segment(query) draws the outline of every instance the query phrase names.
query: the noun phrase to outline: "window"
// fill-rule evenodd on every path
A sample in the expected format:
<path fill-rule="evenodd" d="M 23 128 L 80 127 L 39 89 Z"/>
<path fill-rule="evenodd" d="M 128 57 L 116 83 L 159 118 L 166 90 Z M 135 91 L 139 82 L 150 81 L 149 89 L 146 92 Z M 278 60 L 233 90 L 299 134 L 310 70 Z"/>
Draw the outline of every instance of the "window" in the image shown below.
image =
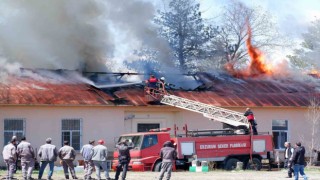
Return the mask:
<path fill-rule="evenodd" d="M 137 126 L 137 131 L 140 132 L 147 132 L 151 129 L 155 129 L 160 128 L 160 124 L 158 123 L 138 123 Z"/>
<path fill-rule="evenodd" d="M 82 121 L 79 119 L 63 119 L 62 122 L 62 147 L 64 141 L 69 141 L 70 145 L 71 146 L 76 150 L 80 150 L 81 145 L 82 141 L 81 143 L 82 130 L 81 132 L 82 126 Z"/>
<path fill-rule="evenodd" d="M 147 148 L 157 144 L 158 142 L 158 140 L 157 135 L 145 135 L 143 141 L 141 149 Z"/>
<path fill-rule="evenodd" d="M 17 139 L 20 140 L 23 135 L 24 137 L 25 133 L 25 120 L 23 119 L 5 119 L 4 122 L 4 145 L 5 145 L 11 140 L 12 136 L 17 136 Z"/>
<path fill-rule="evenodd" d="M 284 144 L 288 139 L 288 120 L 273 120 L 272 122 L 272 126 L 273 140 L 275 147 L 275 149 L 284 149 Z"/>
<path fill-rule="evenodd" d="M 143 136 L 121 136 L 118 141 L 118 143 L 123 141 L 126 140 L 132 140 L 130 141 L 134 144 L 134 148 L 139 149 L 141 147 L 142 137 Z"/>

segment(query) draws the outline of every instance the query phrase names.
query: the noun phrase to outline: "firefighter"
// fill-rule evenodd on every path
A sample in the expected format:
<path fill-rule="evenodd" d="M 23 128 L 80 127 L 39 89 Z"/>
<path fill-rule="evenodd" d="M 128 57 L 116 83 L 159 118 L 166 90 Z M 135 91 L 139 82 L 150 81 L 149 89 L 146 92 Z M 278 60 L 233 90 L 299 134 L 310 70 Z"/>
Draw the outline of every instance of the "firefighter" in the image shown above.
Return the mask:
<path fill-rule="evenodd" d="M 85 180 L 90 179 L 92 179 L 91 176 L 94 166 L 92 159 L 92 155 L 91 152 L 93 148 L 95 142 L 94 140 L 90 140 L 89 143 L 83 146 L 80 152 L 82 155 L 84 159 L 84 178 Z"/>
<path fill-rule="evenodd" d="M 130 154 L 130 150 L 134 148 L 134 144 L 127 139 L 126 139 L 117 144 L 116 147 L 117 148 L 119 153 L 118 156 L 118 164 L 116 168 L 115 180 L 118 180 L 119 178 L 120 173 L 122 168 L 123 168 L 122 176 L 122 180 L 125 180 L 127 171 L 128 169 L 128 165 L 131 159 Z"/>
<path fill-rule="evenodd" d="M 3 153 L 3 158 L 6 164 L 7 170 L 7 175 L 6 179 L 10 180 L 13 179 L 13 176 L 16 164 L 17 157 L 16 152 L 16 146 L 15 148 L 16 142 L 16 138 L 12 138 L 9 144 L 6 145 L 3 150 L 2 155 Z"/>
<path fill-rule="evenodd" d="M 146 81 L 147 86 L 150 88 L 150 92 L 151 94 L 155 92 L 153 91 L 158 88 L 157 87 L 158 80 L 154 75 L 150 75 L 149 79 L 147 80 Z"/>
<path fill-rule="evenodd" d="M 32 174 L 35 163 L 35 158 L 36 158 L 33 147 L 32 147 L 30 143 L 26 141 L 26 137 L 22 137 L 21 140 L 21 141 L 17 147 L 17 154 L 19 158 L 20 156 L 21 161 L 21 165 L 23 177 L 24 180 L 27 180 L 32 179 Z"/>
<path fill-rule="evenodd" d="M 76 152 L 73 147 L 69 146 L 69 141 L 64 141 L 64 146 L 60 148 L 60 149 L 58 153 L 60 159 L 62 164 L 66 180 L 67 179 L 69 179 L 69 175 L 68 168 L 69 168 L 73 179 L 77 179 L 74 167 L 73 162 L 76 156 Z"/>
<path fill-rule="evenodd" d="M 256 126 L 257 126 L 257 124 L 255 120 L 254 115 L 250 108 L 247 108 L 245 114 L 244 112 L 244 116 L 246 116 L 248 120 L 248 121 L 250 124 L 252 128 L 254 136 L 255 135 L 257 135 L 258 134 Z"/>
<path fill-rule="evenodd" d="M 284 158 L 285 158 L 284 167 L 288 169 L 288 178 L 292 178 L 293 169 L 291 164 L 289 163 L 289 159 L 290 159 L 294 151 L 295 150 L 291 147 L 291 143 L 289 142 L 285 142 L 284 147 L 285 145 Z"/>
<path fill-rule="evenodd" d="M 91 154 L 93 163 L 95 167 L 97 179 L 99 180 L 101 179 L 100 172 L 100 168 L 102 168 L 105 172 L 105 176 L 107 180 L 110 180 L 108 167 L 107 162 L 107 148 L 102 144 L 106 143 L 102 140 L 99 140 L 98 143 L 98 145 L 92 148 Z"/>
<path fill-rule="evenodd" d="M 164 173 L 167 172 L 167 176 L 166 179 L 169 180 L 171 176 L 172 169 L 174 161 L 176 158 L 177 154 L 175 149 L 174 146 L 171 141 L 168 141 L 163 144 L 163 148 L 160 151 L 160 156 L 162 160 L 160 176 L 159 175 L 159 180 L 162 180 L 163 176 L 164 178 Z"/>

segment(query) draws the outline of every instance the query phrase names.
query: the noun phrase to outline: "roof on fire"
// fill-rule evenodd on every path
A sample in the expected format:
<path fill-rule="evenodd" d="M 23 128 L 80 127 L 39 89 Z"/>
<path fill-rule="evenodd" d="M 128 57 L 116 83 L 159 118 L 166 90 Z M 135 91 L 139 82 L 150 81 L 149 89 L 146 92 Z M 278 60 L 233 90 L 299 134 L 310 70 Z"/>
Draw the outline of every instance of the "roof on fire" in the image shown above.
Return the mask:
<path fill-rule="evenodd" d="M 169 93 L 185 98 L 217 106 L 228 107 L 246 106 L 255 107 L 293 107 L 308 106 L 310 99 L 315 96 L 320 97 L 320 84 L 309 81 L 279 80 L 261 79 L 250 78 L 244 79 L 239 79 L 231 77 L 223 77 L 211 76 L 206 78 L 205 83 L 196 89 L 191 91 L 181 90 L 170 90 Z M 77 105 L 82 105 L 86 106 L 91 105 L 114 106 L 116 105 L 137 106 L 152 106 L 153 104 L 147 101 L 143 90 L 143 86 L 139 86 L 121 87 L 101 90 L 82 82 L 78 82 L 59 80 L 48 80 L 38 79 L 28 76 L 9 76 L 6 81 L 0 82 L 0 105 L 68 105 L 72 106 Z"/>

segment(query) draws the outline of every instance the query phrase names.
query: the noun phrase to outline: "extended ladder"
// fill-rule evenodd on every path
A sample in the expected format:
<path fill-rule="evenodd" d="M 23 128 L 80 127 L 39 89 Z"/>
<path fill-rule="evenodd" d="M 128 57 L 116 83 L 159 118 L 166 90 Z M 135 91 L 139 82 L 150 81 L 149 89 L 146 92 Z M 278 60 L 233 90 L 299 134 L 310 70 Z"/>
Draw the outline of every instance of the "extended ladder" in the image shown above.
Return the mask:
<path fill-rule="evenodd" d="M 163 96 L 160 102 L 168 105 L 173 106 L 191 111 L 203 114 L 206 117 L 213 120 L 228 124 L 234 126 L 238 127 L 239 126 L 245 126 L 249 129 L 249 124 L 247 119 L 243 114 L 236 111 L 234 111 L 222 108 L 191 100 L 172 95 L 163 95 Z"/>

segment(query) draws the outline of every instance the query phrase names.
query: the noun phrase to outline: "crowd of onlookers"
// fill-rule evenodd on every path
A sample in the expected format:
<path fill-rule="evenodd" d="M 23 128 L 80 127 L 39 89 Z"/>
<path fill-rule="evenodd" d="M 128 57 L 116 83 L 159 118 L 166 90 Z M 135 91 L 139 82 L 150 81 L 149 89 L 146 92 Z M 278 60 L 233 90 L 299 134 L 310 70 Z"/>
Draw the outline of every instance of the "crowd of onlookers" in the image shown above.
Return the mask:
<path fill-rule="evenodd" d="M 52 140 L 51 138 L 47 138 L 45 144 L 40 147 L 37 155 L 29 142 L 27 142 L 26 137 L 22 137 L 20 142 L 18 143 L 16 136 L 13 136 L 10 142 L 3 148 L 3 158 L 7 167 L 7 172 L 6 179 L 11 180 L 15 178 L 13 176 L 16 170 L 17 163 L 17 159 L 20 158 L 21 162 L 22 175 L 24 180 L 31 180 L 33 171 L 37 157 L 39 155 L 40 165 L 38 179 L 42 179 L 44 171 L 47 165 L 49 165 L 49 169 L 47 177 L 48 180 L 52 179 L 52 177 L 54 170 L 54 163 L 59 158 L 64 171 L 65 179 L 69 179 L 69 171 L 73 179 L 78 179 L 75 172 L 74 163 L 76 156 L 76 152 L 72 146 L 70 146 L 68 141 L 64 141 L 63 146 L 58 150 L 55 145 L 51 144 Z M 95 169 L 96 175 L 96 179 L 99 180 L 101 179 L 100 173 L 103 168 L 107 180 L 111 179 L 109 175 L 109 169 L 107 161 L 107 148 L 104 144 L 104 140 L 98 140 L 97 145 L 95 145 L 95 140 L 90 140 L 89 143 L 83 146 L 80 152 L 84 161 L 84 180 L 94 179 L 91 176 Z M 129 139 L 125 139 L 117 144 L 116 147 L 118 150 L 118 163 L 116 169 L 115 180 L 118 180 L 122 170 L 122 180 L 126 180 L 126 175 L 129 163 L 131 159 L 130 154 L 130 150 L 134 148 L 134 144 Z M 161 150 L 160 155 L 163 160 L 159 179 L 163 178 L 165 172 L 167 172 L 167 179 L 170 179 L 173 161 L 176 157 L 176 152 L 171 141 L 166 142 Z"/>

